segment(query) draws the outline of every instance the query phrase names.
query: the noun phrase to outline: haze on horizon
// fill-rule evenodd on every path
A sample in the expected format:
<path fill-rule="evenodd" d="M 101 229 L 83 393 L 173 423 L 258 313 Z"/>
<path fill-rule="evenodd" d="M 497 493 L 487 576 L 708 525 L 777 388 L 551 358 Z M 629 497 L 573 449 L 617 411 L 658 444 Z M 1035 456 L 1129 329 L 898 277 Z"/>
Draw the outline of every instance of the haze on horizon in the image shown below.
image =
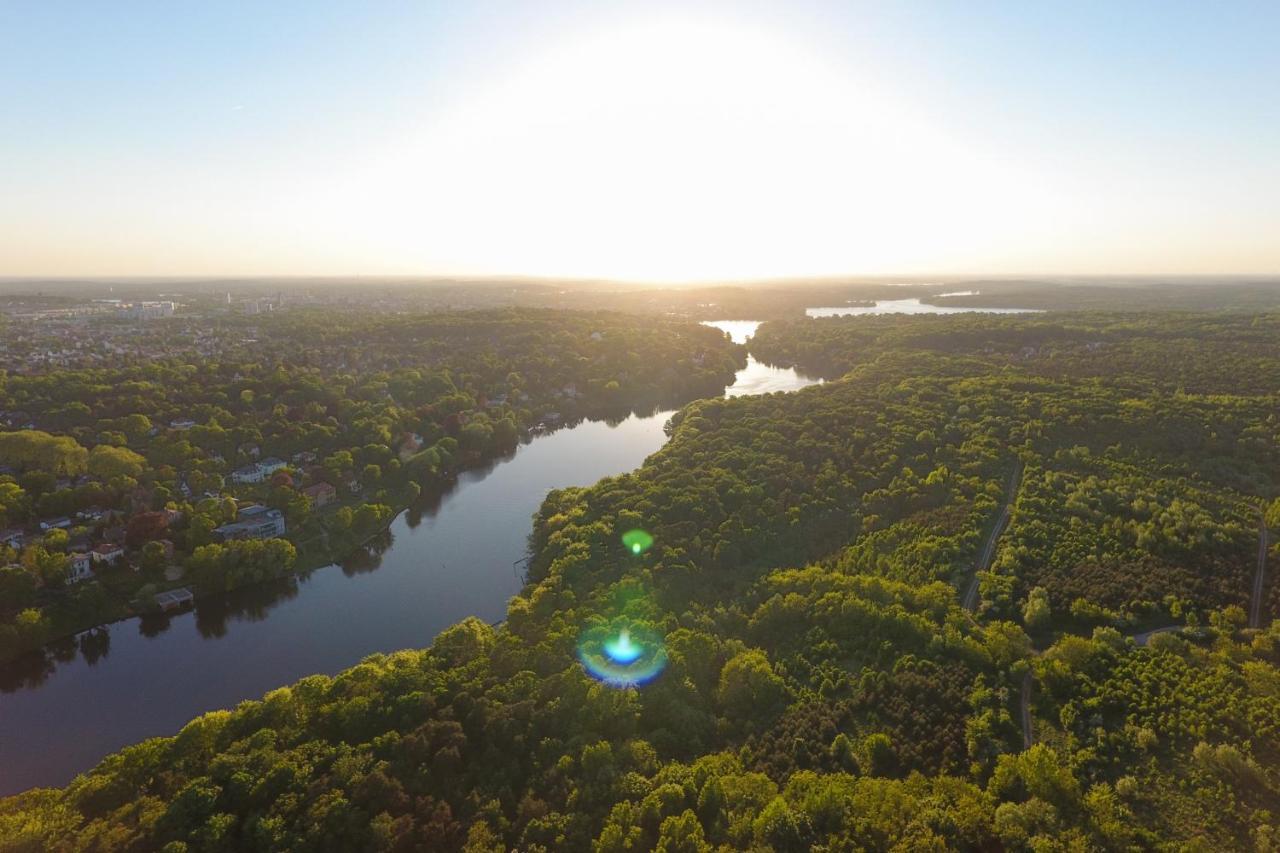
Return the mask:
<path fill-rule="evenodd" d="M 11 3 L 0 10 L 0 169 L 0 276 L 291 275 L 517 275 L 663 281 L 889 274 L 1275 274 L 1280 270 L 1280 55 L 1274 48 L 1280 13 L 1275 3 L 897 4 L 802 2 L 749 7 L 735 3 L 374 3 L 180 4 Z"/>

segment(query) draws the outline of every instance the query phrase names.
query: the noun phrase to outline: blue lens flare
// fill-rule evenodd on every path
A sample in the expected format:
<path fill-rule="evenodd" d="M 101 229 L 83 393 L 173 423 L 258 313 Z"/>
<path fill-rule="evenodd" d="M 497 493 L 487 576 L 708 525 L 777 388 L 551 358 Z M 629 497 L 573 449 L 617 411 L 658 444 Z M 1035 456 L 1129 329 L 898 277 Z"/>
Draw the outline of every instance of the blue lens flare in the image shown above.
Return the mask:
<path fill-rule="evenodd" d="M 631 642 L 629 630 L 623 629 L 616 639 L 605 642 L 603 648 L 604 652 L 609 659 L 615 663 L 623 665 L 630 665 L 640 658 L 644 652 L 643 646 Z"/>
<path fill-rule="evenodd" d="M 608 685 L 615 687 L 629 687 L 642 685 L 657 677 L 665 667 L 667 655 L 661 639 L 640 625 L 622 626 L 600 626 L 587 630 L 579 642 L 578 657 L 588 674 Z"/>

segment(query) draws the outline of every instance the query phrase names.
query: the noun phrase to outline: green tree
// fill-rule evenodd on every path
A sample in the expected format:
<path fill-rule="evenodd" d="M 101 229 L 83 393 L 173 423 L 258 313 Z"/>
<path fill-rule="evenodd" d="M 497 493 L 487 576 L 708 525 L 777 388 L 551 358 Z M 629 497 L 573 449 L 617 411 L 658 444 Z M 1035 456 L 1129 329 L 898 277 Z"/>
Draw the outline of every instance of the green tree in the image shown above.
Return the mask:
<path fill-rule="evenodd" d="M 88 457 L 88 472 L 106 481 L 116 477 L 127 477 L 135 479 L 141 475 L 146 465 L 145 458 L 127 448 L 100 444 L 93 448 Z"/>
<path fill-rule="evenodd" d="M 765 721 L 778 714 L 786 700 L 787 691 L 784 681 L 775 674 L 766 654 L 756 648 L 738 653 L 726 663 L 721 673 L 717 693 L 718 702 L 730 720 L 753 721 Z"/>

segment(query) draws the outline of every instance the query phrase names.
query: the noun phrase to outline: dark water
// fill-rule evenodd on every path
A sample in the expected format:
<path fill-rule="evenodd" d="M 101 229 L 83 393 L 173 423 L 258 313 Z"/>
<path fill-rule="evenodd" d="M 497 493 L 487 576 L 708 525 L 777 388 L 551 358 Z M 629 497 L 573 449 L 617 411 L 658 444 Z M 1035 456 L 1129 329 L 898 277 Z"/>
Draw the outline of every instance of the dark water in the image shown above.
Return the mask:
<path fill-rule="evenodd" d="M 240 591 L 168 619 L 127 620 L 92 633 L 79 650 L 70 642 L 28 671 L 8 671 L 0 698 L 0 796 L 35 786 L 62 785 L 113 751 L 152 736 L 172 734 L 193 717 L 249 699 L 313 673 L 334 674 L 373 653 L 428 645 L 438 632 L 470 614 L 492 622 L 504 618 L 507 602 L 522 586 L 516 562 L 525 555 L 532 516 L 550 489 L 597 482 L 600 478 L 633 470 L 666 441 L 663 427 L 671 413 L 666 411 L 629 417 L 619 423 L 587 422 L 536 438 L 487 470 L 468 471 L 437 504 L 401 513 L 386 536 L 366 552 L 303 577 Z M 726 392 L 731 395 L 797 389 L 814 381 L 752 360 Z M 754 331 L 755 324 L 726 326 L 735 340 Z"/>

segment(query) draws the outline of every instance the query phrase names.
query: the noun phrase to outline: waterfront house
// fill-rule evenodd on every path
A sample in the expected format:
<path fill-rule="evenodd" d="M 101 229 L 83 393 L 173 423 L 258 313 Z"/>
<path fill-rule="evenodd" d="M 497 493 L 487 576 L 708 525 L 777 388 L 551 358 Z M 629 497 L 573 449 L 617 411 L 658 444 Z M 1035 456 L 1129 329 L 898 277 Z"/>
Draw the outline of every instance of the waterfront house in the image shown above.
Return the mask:
<path fill-rule="evenodd" d="M 217 539 L 224 542 L 233 540 L 277 538 L 283 536 L 286 530 L 284 515 L 278 510 L 257 505 L 253 505 L 238 511 L 238 521 L 217 528 L 213 531 Z"/>

